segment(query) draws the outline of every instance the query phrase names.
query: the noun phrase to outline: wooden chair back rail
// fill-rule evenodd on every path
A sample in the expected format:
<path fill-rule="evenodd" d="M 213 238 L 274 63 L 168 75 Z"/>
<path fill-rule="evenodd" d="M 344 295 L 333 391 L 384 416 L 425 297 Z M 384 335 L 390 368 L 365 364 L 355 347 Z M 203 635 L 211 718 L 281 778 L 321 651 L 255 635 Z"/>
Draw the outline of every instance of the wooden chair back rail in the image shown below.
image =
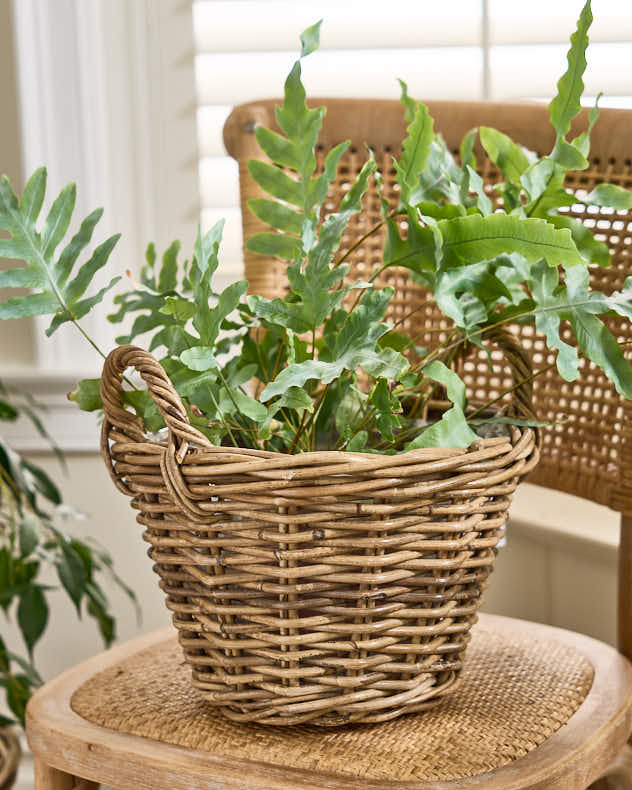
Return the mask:
<path fill-rule="evenodd" d="M 632 405 L 617 396 L 609 382 L 593 364 L 583 362 L 579 382 L 563 382 L 554 368 L 534 381 L 534 404 L 539 417 L 557 423 L 563 416 L 566 421 L 544 432 L 543 457 L 531 482 L 587 498 L 610 507 L 622 514 L 619 565 L 619 649 L 632 659 L 632 445 Z M 384 178 L 385 194 L 394 205 L 397 199 L 391 156 L 398 153 L 406 129 L 400 102 L 390 100 L 314 99 L 311 104 L 328 106 L 317 156 L 320 165 L 328 148 L 348 138 L 352 143 L 341 161 L 339 176 L 332 186 L 330 211 L 334 209 L 365 160 L 367 145 L 373 150 Z M 546 106 L 434 101 L 427 104 L 439 130 L 456 156 L 462 136 L 473 127 L 492 125 L 539 154 L 550 151 L 555 141 Z M 593 132 L 588 170 L 569 176 L 566 185 L 582 194 L 606 180 L 632 189 L 632 110 L 603 110 Z M 257 124 L 275 128 L 274 109 L 280 100 L 262 100 L 237 107 L 227 121 L 223 132 L 227 150 L 239 164 L 244 239 L 267 227 L 247 210 L 247 200 L 264 194 L 248 173 L 247 163 L 250 158 L 265 159 L 253 135 Z M 607 293 L 621 288 L 625 277 L 631 274 L 632 213 L 599 211 L 579 204 L 570 208 L 570 215 L 594 227 L 612 251 L 612 267 L 592 270 L 593 286 Z M 415 309 L 415 313 L 403 322 L 403 328 L 418 337 L 419 344 L 426 347 L 436 343 L 436 328 L 450 328 L 434 305 L 404 271 L 393 269 L 384 273 L 378 282 L 396 287 L 388 318 L 398 321 Z M 284 262 L 244 251 L 245 273 L 252 291 L 270 297 L 278 296 L 284 287 Z M 511 386 L 509 369 L 491 374 L 484 358 L 466 363 L 464 371 L 470 397 L 479 401 L 494 398 Z M 363 278 L 379 261 L 384 235 L 380 230 L 350 255 L 351 276 Z M 376 193 L 367 194 L 363 215 L 353 219 L 341 245 L 343 250 L 380 220 L 380 208 Z M 531 327 L 514 327 L 514 331 L 531 356 L 535 370 L 545 367 L 555 359 Z M 477 151 L 480 173 L 490 186 L 501 176 L 479 147 Z M 619 319 L 609 319 L 610 328 L 623 341 L 632 341 L 632 329 Z M 570 135 L 579 134 L 587 125 L 587 111 L 583 111 L 574 123 Z M 434 332 L 424 336 L 424 330 L 432 328 Z"/>

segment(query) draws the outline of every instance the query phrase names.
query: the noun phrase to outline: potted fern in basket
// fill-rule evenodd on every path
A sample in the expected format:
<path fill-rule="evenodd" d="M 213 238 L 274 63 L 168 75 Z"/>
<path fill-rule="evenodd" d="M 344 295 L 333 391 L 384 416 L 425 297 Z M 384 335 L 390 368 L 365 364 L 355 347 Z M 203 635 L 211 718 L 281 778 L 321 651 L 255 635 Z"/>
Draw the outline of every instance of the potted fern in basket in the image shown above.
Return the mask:
<path fill-rule="evenodd" d="M 301 54 L 285 82 L 285 98 L 276 115 L 279 131 L 257 127 L 256 138 L 269 160 L 251 162 L 250 173 L 269 197 L 252 200 L 251 209 L 271 229 L 248 240 L 249 249 L 287 262 L 287 291 L 274 299 L 248 294 L 245 280 L 213 292 L 223 223 L 197 237 L 191 259 L 181 264 L 177 242 L 159 260 L 151 244 L 138 283 L 117 295 L 113 321 L 134 320 L 120 347 L 107 356 L 102 379 L 82 381 L 71 396 L 85 410 L 103 410 L 102 447 L 116 485 L 133 498 L 197 687 L 231 719 L 273 724 L 375 722 L 429 707 L 457 684 L 468 634 L 517 483 L 537 463 L 539 426 L 529 401 L 533 375 L 528 357 L 506 329 L 513 321 L 531 322 L 556 352 L 559 372 L 567 380 L 577 376 L 580 352 L 604 370 L 622 396 L 632 398 L 632 368 L 599 315 L 631 316 L 632 284 L 608 296 L 590 289 L 588 264 L 609 262 L 607 248 L 557 210 L 578 199 L 563 187 L 566 172 L 586 167 L 596 106 L 584 133 L 568 140 L 571 119 L 578 113 L 591 12 L 587 1 L 571 43 L 567 71 L 549 108 L 557 142 L 549 155 L 539 158 L 494 129 L 473 130 L 463 140 L 459 163 L 452 157 L 425 107 L 410 98 L 402 82 L 402 103 L 408 126 L 400 157 L 393 160 L 399 191 L 397 206 L 381 197 L 382 220 L 357 240 L 345 240 L 345 230 L 371 187 L 380 192 L 381 177 L 372 154 L 334 211 L 325 205 L 347 142 L 333 147 L 317 171 L 315 152 L 325 109 L 306 106 L 300 61 L 318 47 L 319 23 L 301 34 Z M 75 187 L 67 187 L 54 203 L 41 230 L 36 225 L 44 197 L 45 170 L 32 176 L 19 202 L 5 179 L 0 187 L 0 225 L 12 238 L 0 242 L 0 252 L 27 263 L 0 275 L 0 286 L 29 286 L 37 292 L 0 303 L 0 317 L 53 314 L 49 335 L 66 322 L 78 323 L 117 280 L 92 297 L 85 295 L 88 284 L 107 260 L 117 237 L 104 241 L 77 271 L 74 264 L 91 237 L 99 214 L 90 215 L 62 253 L 56 254 L 71 219 Z M 384 320 L 394 289 L 378 286 L 381 271 L 396 266 L 407 268 L 453 325 L 433 348 L 419 348 L 415 339 Z M 514 378 L 505 404 L 469 403 L 459 369 L 467 354 L 491 344 L 500 348 Z M 387 231 L 382 263 L 365 281 L 349 279 L 348 254 L 385 224 Z M 475 137 L 505 176 L 495 188 L 503 204 L 496 209 L 476 170 Z M 632 208 L 632 195 L 617 186 L 603 185 L 582 200 L 616 208 Z M 578 345 L 568 345 L 559 334 L 563 320 L 572 327 Z M 123 377 L 128 366 L 138 369 L 148 388 Z M 130 344 L 139 337 L 158 358 Z"/>

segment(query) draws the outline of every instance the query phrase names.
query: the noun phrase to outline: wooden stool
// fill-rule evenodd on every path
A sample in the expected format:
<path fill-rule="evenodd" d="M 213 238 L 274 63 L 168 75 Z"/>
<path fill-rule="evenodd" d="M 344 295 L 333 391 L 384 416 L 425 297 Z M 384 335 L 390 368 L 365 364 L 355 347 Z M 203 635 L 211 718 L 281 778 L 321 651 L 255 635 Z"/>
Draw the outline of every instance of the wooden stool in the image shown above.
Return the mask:
<path fill-rule="evenodd" d="M 306 725 L 290 728 L 230 722 L 200 698 L 189 682 L 189 672 L 171 629 L 139 638 L 80 664 L 38 690 L 27 709 L 27 736 L 36 761 L 35 790 L 88 790 L 102 783 L 124 790 L 228 790 L 394 790 L 449 790 L 478 787 L 494 790 L 537 788 L 582 790 L 604 773 L 623 747 L 632 729 L 632 665 L 614 649 L 591 638 L 546 626 L 484 614 L 473 630 L 461 687 L 435 709 L 380 724 L 327 728 Z M 617 788 L 617 769 L 611 769 L 609 786 Z"/>

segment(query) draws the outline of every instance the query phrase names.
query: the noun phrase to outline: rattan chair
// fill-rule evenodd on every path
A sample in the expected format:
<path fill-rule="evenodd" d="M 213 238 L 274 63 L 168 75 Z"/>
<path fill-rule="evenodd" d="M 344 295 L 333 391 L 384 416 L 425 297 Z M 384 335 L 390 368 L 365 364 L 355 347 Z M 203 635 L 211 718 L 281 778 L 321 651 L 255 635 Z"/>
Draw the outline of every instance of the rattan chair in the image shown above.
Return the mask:
<path fill-rule="evenodd" d="M 122 788 L 240 788 L 244 790 L 366 789 L 453 790 L 476 787 L 497 790 L 548 788 L 582 790 L 607 772 L 601 787 L 631 787 L 625 743 L 632 729 L 632 667 L 624 656 L 632 657 L 632 615 L 630 600 L 632 573 L 632 436 L 629 426 L 630 406 L 618 398 L 602 375 L 592 365 L 584 364 L 579 382 L 562 382 L 552 369 L 536 380 L 534 396 L 537 413 L 545 419 L 568 418 L 544 435 L 544 457 L 531 481 L 593 500 L 621 512 L 619 596 L 619 647 L 622 654 L 594 639 L 547 626 L 483 615 L 474 630 L 461 689 L 432 711 L 379 724 L 328 730 L 305 725 L 287 728 L 230 722 L 206 706 L 191 687 L 174 638 L 164 632 L 129 643 L 67 672 L 38 692 L 28 707 L 27 732 L 36 760 L 36 789 L 72 788 L 74 776 Z M 365 159 L 368 143 L 384 173 L 387 196 L 396 199 L 391 158 L 404 134 L 401 106 L 392 101 L 322 100 L 328 106 L 323 135 L 324 147 L 351 138 L 352 144 L 342 161 L 333 197 L 338 197 Z M 454 152 L 463 134 L 474 126 L 493 125 L 541 154 L 554 144 L 545 107 L 433 102 L 429 109 Z M 568 185 L 582 191 L 605 179 L 632 188 L 632 112 L 604 110 L 594 132 L 590 167 Z M 245 208 L 246 200 L 260 193 L 247 172 L 247 159 L 260 156 L 253 134 L 257 124 L 274 125 L 273 100 L 236 107 L 225 126 L 226 146 L 239 163 L 245 237 L 262 227 Z M 594 270 L 594 280 L 602 291 L 620 288 L 630 266 L 631 216 L 585 211 L 579 204 L 571 208 L 572 215 L 595 224 L 614 252 L 612 268 Z M 433 306 L 403 272 L 392 270 L 381 279 L 397 289 L 390 315 L 429 346 L 437 332 L 423 336 L 426 329 L 447 328 Z M 283 290 L 283 264 L 245 253 L 246 274 L 252 291 L 274 297 Z M 471 397 L 489 400 L 511 386 L 509 370 L 491 375 L 485 360 L 473 360 L 464 367 Z M 354 275 L 369 273 L 378 259 L 382 240 L 378 234 L 350 255 Z M 368 196 L 368 212 L 354 221 L 342 243 L 349 248 L 380 216 L 375 194 Z M 552 358 L 531 328 L 516 328 L 537 369 L 547 366 Z M 499 176 L 479 152 L 483 175 L 490 184 Z M 632 341 L 632 333 L 620 322 L 611 326 L 621 338 Z"/>

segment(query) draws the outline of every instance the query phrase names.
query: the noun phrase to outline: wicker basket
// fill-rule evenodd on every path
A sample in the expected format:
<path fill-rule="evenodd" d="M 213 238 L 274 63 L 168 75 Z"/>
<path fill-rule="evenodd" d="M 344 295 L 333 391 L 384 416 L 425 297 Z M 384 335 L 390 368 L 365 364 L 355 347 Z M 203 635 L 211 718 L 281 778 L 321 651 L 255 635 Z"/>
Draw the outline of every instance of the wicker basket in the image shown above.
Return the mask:
<path fill-rule="evenodd" d="M 130 345 L 112 351 L 104 366 L 101 389 L 105 412 L 101 447 L 116 486 L 131 498 L 140 522 L 186 658 L 192 669 L 192 682 L 209 702 L 233 720 L 277 725 L 309 722 L 329 726 L 353 722 L 379 722 L 431 707 L 457 686 L 466 645 L 516 485 L 538 462 L 537 432 L 513 427 L 510 437 L 480 439 L 468 449 L 423 449 L 394 456 L 323 451 L 296 455 L 214 446 L 189 423 L 182 403 L 162 368 L 150 354 Z M 127 367 L 135 367 L 143 377 L 168 426 L 168 442 L 148 441 L 138 419 L 121 406 L 122 375 Z M 524 414 L 530 411 L 529 361 L 506 335 L 501 343 L 518 384 L 513 394 L 514 407 Z"/>

